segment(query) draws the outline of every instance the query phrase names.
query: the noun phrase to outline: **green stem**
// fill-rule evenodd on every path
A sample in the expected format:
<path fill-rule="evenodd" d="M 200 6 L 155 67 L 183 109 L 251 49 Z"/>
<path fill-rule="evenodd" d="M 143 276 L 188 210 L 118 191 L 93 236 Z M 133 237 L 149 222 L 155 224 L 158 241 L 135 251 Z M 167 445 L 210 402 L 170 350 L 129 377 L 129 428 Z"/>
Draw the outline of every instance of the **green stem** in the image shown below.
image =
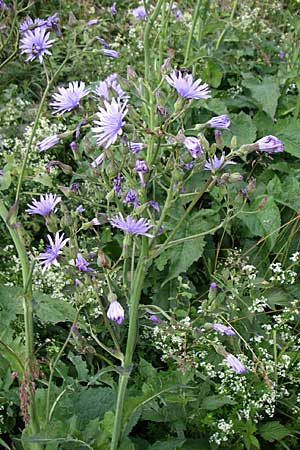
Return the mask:
<path fill-rule="evenodd" d="M 24 156 L 20 175 L 18 181 L 16 196 L 15 201 L 16 206 L 18 209 L 18 206 L 21 190 L 25 172 L 26 167 L 31 147 L 38 125 L 41 114 L 50 88 L 57 76 L 64 66 L 68 58 L 68 55 L 63 62 L 54 74 L 47 85 L 42 97 L 37 113 L 32 130 L 29 141 L 26 148 Z M 17 211 L 16 214 L 17 216 Z"/>
<path fill-rule="evenodd" d="M 153 27 L 154 22 L 158 15 L 160 11 L 162 5 L 165 0 L 158 0 L 154 10 L 153 11 L 147 22 L 146 29 L 145 27 L 144 42 L 144 52 L 145 74 L 145 81 L 149 83 L 150 75 L 150 70 L 151 66 L 150 61 L 150 50 L 149 39 L 151 31 Z"/>
<path fill-rule="evenodd" d="M 145 259 L 148 253 L 148 237 L 143 237 L 141 253 L 135 274 L 130 301 L 129 310 L 129 326 L 126 349 L 125 357 L 119 379 L 118 393 L 116 407 L 115 419 L 110 450 L 117 450 L 122 428 L 122 420 L 125 396 L 126 396 L 126 390 L 132 367 L 132 361 L 136 343 L 137 330 L 138 324 L 138 315 L 139 305 L 143 282 L 146 274 L 146 268 Z"/>
<path fill-rule="evenodd" d="M 32 367 L 34 363 L 33 313 L 33 306 L 32 308 L 33 298 L 32 287 L 30 278 L 31 276 L 31 267 L 19 228 L 14 228 L 8 225 L 6 219 L 8 211 L 1 199 L 0 202 L 0 215 L 7 227 L 13 241 L 21 263 L 23 283 L 23 306 L 24 314 L 25 336 L 25 362 L 24 364 L 26 377 L 31 378 Z M 33 435 L 38 433 L 40 429 L 36 408 L 34 394 L 32 394 L 29 406 L 30 427 Z M 34 444 L 33 449 L 39 450 L 44 447 L 38 444 Z"/>
<path fill-rule="evenodd" d="M 162 18 L 161 22 L 162 22 L 160 37 L 159 44 L 159 53 L 158 66 L 159 74 L 160 76 L 160 71 L 163 61 L 163 55 L 165 46 L 166 38 L 167 25 L 166 16 L 166 1 L 164 0 L 162 10 Z"/>
<path fill-rule="evenodd" d="M 237 8 L 238 2 L 238 0 L 235 0 L 232 10 L 229 20 L 220 35 L 216 45 L 216 50 L 218 50 L 220 46 L 223 41 L 226 34 L 228 30 L 232 24 L 232 21 L 234 17 Z"/>
<path fill-rule="evenodd" d="M 192 40 L 195 28 L 198 19 L 201 3 L 202 5 L 202 0 L 197 0 L 196 6 L 195 8 L 193 17 L 192 24 L 189 34 L 186 48 L 184 61 L 183 66 L 187 65 L 189 59 L 191 47 Z"/>

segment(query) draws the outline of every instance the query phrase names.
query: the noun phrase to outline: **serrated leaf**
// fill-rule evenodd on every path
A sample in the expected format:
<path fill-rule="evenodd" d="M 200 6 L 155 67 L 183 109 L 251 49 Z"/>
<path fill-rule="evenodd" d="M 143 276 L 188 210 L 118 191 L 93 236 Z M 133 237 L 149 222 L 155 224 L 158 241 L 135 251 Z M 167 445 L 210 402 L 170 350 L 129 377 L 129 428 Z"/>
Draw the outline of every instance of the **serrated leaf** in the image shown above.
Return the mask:
<path fill-rule="evenodd" d="M 210 98 L 212 99 L 208 99 L 206 102 L 205 108 L 214 113 L 218 115 L 228 114 L 228 111 L 226 106 L 224 102 L 217 98 Z"/>
<path fill-rule="evenodd" d="M 261 81 L 257 80 L 257 78 L 248 78 L 243 81 L 242 85 L 249 89 L 252 97 L 256 102 L 260 108 L 264 111 L 273 119 L 275 115 L 280 94 L 280 90 L 279 81 L 277 77 L 267 76 Z"/>
<path fill-rule="evenodd" d="M 300 159 L 300 120 L 295 121 L 287 118 L 284 119 L 278 121 L 270 132 L 277 137 L 284 143 L 286 152 Z"/>
<path fill-rule="evenodd" d="M 224 143 L 229 147 L 231 140 L 234 135 L 237 139 L 237 146 L 240 146 L 244 144 L 249 144 L 253 143 L 256 139 L 256 132 L 257 130 L 255 125 L 250 116 L 243 112 L 241 112 L 237 115 L 231 115 L 231 124 L 230 129 L 225 131 L 223 134 Z"/>
<path fill-rule="evenodd" d="M 87 381 L 89 378 L 89 374 L 86 362 L 84 361 L 80 355 L 75 355 L 71 352 L 69 352 L 68 357 L 69 359 L 74 365 L 78 374 L 78 381 Z"/>
<path fill-rule="evenodd" d="M 291 434 L 289 430 L 278 421 L 273 421 L 262 425 L 259 430 L 260 435 L 266 440 L 270 442 L 273 442 L 277 440 L 281 440 L 282 439 L 290 434 Z"/>
<path fill-rule="evenodd" d="M 186 441 L 185 439 L 176 439 L 174 440 L 162 441 L 158 441 L 154 444 L 149 447 L 148 450 L 180 450 Z"/>
<path fill-rule="evenodd" d="M 227 404 L 233 405 L 237 403 L 230 398 L 230 397 L 222 395 L 211 395 L 213 396 L 206 397 L 203 401 L 201 405 L 202 410 L 203 409 L 210 410 L 214 410 L 219 408 Z"/>
<path fill-rule="evenodd" d="M 63 300 L 54 298 L 46 294 L 39 292 L 34 292 L 34 297 L 35 303 L 34 308 L 34 312 L 39 318 L 42 323 L 51 323 L 55 324 L 59 322 L 73 322 L 75 318 L 76 311 L 70 304 Z"/>
<path fill-rule="evenodd" d="M 0 191 L 2 191 L 6 190 L 10 187 L 11 183 L 11 175 L 9 171 L 8 171 L 1 175 L 0 176 Z"/>

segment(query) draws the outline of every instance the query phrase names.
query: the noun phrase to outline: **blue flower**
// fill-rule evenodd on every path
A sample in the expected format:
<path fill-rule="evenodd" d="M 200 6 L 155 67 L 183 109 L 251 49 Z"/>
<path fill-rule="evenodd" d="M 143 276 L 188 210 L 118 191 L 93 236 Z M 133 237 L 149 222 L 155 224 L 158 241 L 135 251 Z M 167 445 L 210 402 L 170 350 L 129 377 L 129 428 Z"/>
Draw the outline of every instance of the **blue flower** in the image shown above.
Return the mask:
<path fill-rule="evenodd" d="M 262 138 L 258 140 L 255 144 L 257 144 L 258 148 L 258 150 L 267 152 L 271 152 L 275 153 L 284 151 L 284 146 L 283 142 L 278 139 L 277 137 L 270 135 Z"/>
<path fill-rule="evenodd" d="M 232 161 L 228 161 L 224 163 L 225 157 L 223 153 L 222 155 L 219 159 L 215 154 L 212 159 L 212 163 L 208 161 L 206 161 L 205 166 L 204 164 L 203 170 L 217 170 L 220 166 L 224 167 L 227 165 L 229 165 L 236 164 L 236 163 Z"/>
<path fill-rule="evenodd" d="M 192 157 L 196 159 L 197 158 L 203 153 L 202 147 L 200 142 L 197 138 L 193 137 L 186 137 L 183 142 L 185 146 L 190 152 Z"/>
<path fill-rule="evenodd" d="M 138 195 L 136 191 L 133 189 L 129 189 L 129 190 L 125 196 L 124 200 L 125 200 L 126 203 L 132 203 L 136 208 L 139 204 L 138 199 Z"/>
<path fill-rule="evenodd" d="M 229 353 L 230 354 L 227 354 L 226 358 L 225 358 L 228 364 L 236 373 L 241 374 L 245 373 L 247 371 L 246 367 L 242 364 L 240 360 L 233 355 Z"/>
<path fill-rule="evenodd" d="M 114 58 L 118 58 L 120 53 L 115 50 L 104 48 L 103 50 L 102 48 L 102 53 L 106 56 Z"/>
<path fill-rule="evenodd" d="M 183 76 L 181 72 L 175 70 L 168 76 L 166 76 L 166 79 L 169 84 L 177 90 L 178 94 L 182 97 L 190 99 L 205 99 L 210 98 L 210 94 L 209 87 L 207 83 L 201 84 L 201 78 L 193 82 L 193 74 L 186 74 Z"/>
<path fill-rule="evenodd" d="M 98 120 L 95 121 L 96 127 L 92 129 L 96 136 L 97 140 L 97 144 L 107 148 L 111 145 L 114 144 L 118 137 L 118 136 L 122 134 L 122 127 L 124 124 L 123 119 L 128 112 L 127 105 L 127 100 L 122 104 L 119 99 L 113 98 L 110 103 L 104 100 L 105 107 L 99 107 L 99 111 L 97 114 Z"/>
<path fill-rule="evenodd" d="M 89 267 L 89 265 L 88 260 L 87 262 L 80 253 L 78 253 L 75 260 L 75 264 L 79 271 L 84 272 L 94 272 L 94 270 Z"/>
<path fill-rule="evenodd" d="M 41 28 L 37 28 L 35 29 L 26 31 L 20 40 L 20 44 L 21 54 L 28 54 L 26 61 L 31 61 L 38 57 L 40 63 L 43 63 L 43 58 L 46 54 L 51 55 L 51 52 L 48 50 L 52 45 L 54 41 L 49 39 L 50 33 L 45 30 L 47 29 Z"/>
<path fill-rule="evenodd" d="M 85 83 L 81 81 L 74 81 L 69 83 L 68 88 L 60 87 L 58 89 L 58 93 L 52 94 L 53 101 L 49 105 L 53 107 L 56 110 L 52 113 L 59 113 L 60 115 L 77 107 L 81 99 L 88 94 L 88 90 L 85 89 Z"/>
<path fill-rule="evenodd" d="M 141 19 L 145 19 L 146 17 L 146 11 L 143 5 L 137 7 L 132 10 L 132 15 L 136 18 Z"/>
<path fill-rule="evenodd" d="M 32 200 L 32 204 L 27 205 L 29 208 L 25 211 L 29 214 L 37 214 L 43 216 L 47 216 L 52 212 L 56 212 L 55 206 L 61 201 L 61 197 L 59 197 L 55 194 L 50 193 L 49 195 L 48 193 L 44 195 L 46 196 L 40 195 L 39 201 L 35 199 Z"/>
<path fill-rule="evenodd" d="M 147 220 L 143 218 L 136 220 L 130 216 L 127 216 L 125 219 L 120 212 L 116 217 L 111 219 L 110 222 L 112 226 L 120 229 L 127 233 L 135 235 L 143 235 L 148 237 L 153 238 L 154 236 L 147 233 L 147 232 L 152 226 Z"/>
<path fill-rule="evenodd" d="M 40 261 L 40 265 L 43 266 L 42 271 L 49 270 L 52 264 L 59 267 L 58 259 L 57 261 L 58 256 L 62 253 L 62 249 L 66 244 L 69 240 L 69 238 L 64 239 L 64 232 L 60 235 L 58 231 L 55 234 L 54 241 L 50 235 L 47 236 L 50 244 L 46 247 L 44 252 L 40 253 L 36 259 Z"/>
<path fill-rule="evenodd" d="M 45 138 L 41 141 L 37 143 L 37 147 L 39 151 L 44 151 L 56 145 L 60 140 L 57 134 L 52 136 L 49 136 Z"/>
<path fill-rule="evenodd" d="M 217 331 L 221 333 L 225 334 L 229 336 L 234 336 L 235 334 L 234 330 L 229 326 L 226 326 L 222 324 L 216 323 L 212 325 L 212 328 Z"/>
<path fill-rule="evenodd" d="M 125 314 L 122 305 L 116 300 L 115 300 L 111 302 L 109 307 L 107 311 L 107 315 L 108 319 L 116 322 L 120 325 L 123 322 Z"/>
<path fill-rule="evenodd" d="M 228 116 L 226 115 L 222 115 L 214 117 L 207 122 L 208 125 L 212 128 L 226 129 L 230 126 L 231 122 Z"/>

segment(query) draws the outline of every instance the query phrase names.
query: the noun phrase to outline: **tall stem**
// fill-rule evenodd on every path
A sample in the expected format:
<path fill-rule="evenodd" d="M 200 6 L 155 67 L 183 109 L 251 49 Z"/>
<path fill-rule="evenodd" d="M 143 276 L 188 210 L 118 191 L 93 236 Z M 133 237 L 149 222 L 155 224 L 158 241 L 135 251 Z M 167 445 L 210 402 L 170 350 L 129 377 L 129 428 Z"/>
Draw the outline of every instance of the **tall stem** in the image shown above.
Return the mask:
<path fill-rule="evenodd" d="M 231 13 L 229 20 L 220 35 L 216 45 L 216 50 L 218 50 L 228 30 L 232 24 L 232 21 L 234 17 L 237 8 L 238 2 L 238 0 L 235 0 Z"/>
<path fill-rule="evenodd" d="M 150 43 L 149 41 L 150 35 L 154 22 L 158 15 L 160 11 L 162 5 L 165 0 L 158 0 L 154 10 L 149 18 L 145 29 L 144 40 L 144 52 L 145 74 L 145 81 L 149 83 L 150 67 L 151 67 L 150 60 Z"/>
<path fill-rule="evenodd" d="M 202 4 L 202 0 L 197 0 L 196 6 L 194 12 L 191 29 L 190 30 L 189 34 L 186 48 L 184 61 L 184 65 L 186 65 L 188 62 L 190 54 L 191 46 L 191 44 L 195 28 L 196 24 L 198 20 L 199 13 L 201 4 Z"/>
<path fill-rule="evenodd" d="M 34 346 L 33 323 L 33 309 L 32 305 L 33 301 L 33 297 L 31 281 L 31 273 L 30 264 L 22 238 L 20 230 L 17 228 L 13 228 L 7 224 L 6 219 L 8 211 L 1 199 L 0 201 L 0 215 L 7 227 L 15 246 L 21 263 L 23 283 L 23 306 L 24 314 L 25 336 L 25 360 L 24 364 L 25 370 L 25 375 L 30 380 L 32 376 L 31 374 L 34 363 Z M 32 434 L 37 434 L 40 430 L 39 422 L 36 409 L 34 394 L 31 394 L 31 399 L 29 406 L 30 427 Z M 33 444 L 32 449 L 40 450 L 44 447 L 39 444 Z"/>
<path fill-rule="evenodd" d="M 148 239 L 144 236 L 143 239 L 141 253 L 135 274 L 130 301 L 129 310 L 129 326 L 124 364 L 122 366 L 122 371 L 119 377 L 119 382 L 114 425 L 110 450 L 117 450 L 122 428 L 122 418 L 127 386 L 132 366 L 132 362 L 136 341 L 138 322 L 138 315 L 139 305 L 143 282 L 146 274 L 146 268 L 145 259 L 148 253 Z"/>

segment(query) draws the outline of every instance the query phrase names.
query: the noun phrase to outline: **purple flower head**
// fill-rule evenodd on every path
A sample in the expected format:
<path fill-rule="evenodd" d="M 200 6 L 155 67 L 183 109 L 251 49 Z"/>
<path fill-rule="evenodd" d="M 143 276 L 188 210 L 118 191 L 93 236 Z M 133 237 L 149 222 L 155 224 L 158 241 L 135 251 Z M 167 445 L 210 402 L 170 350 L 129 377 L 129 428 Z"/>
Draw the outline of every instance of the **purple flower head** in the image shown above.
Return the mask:
<path fill-rule="evenodd" d="M 52 113 L 58 113 L 60 115 L 73 109 L 78 106 L 81 99 L 88 94 L 88 90 L 85 89 L 85 83 L 81 81 L 74 81 L 69 83 L 68 88 L 60 87 L 58 89 L 58 93 L 52 94 L 53 101 L 49 105 L 53 107 L 55 111 Z"/>
<path fill-rule="evenodd" d="M 158 202 L 153 200 L 151 200 L 147 202 L 147 206 L 150 207 L 152 207 L 154 209 L 158 212 L 160 212 L 160 207 Z"/>
<path fill-rule="evenodd" d="M 177 21 L 181 21 L 183 18 L 183 14 L 181 10 L 179 9 L 175 3 L 174 2 L 172 6 L 171 10 L 172 8 L 172 13 Z"/>
<path fill-rule="evenodd" d="M 3 0 L 0 0 L 0 8 L 7 11 L 8 10 L 10 9 L 5 3 Z"/>
<path fill-rule="evenodd" d="M 70 147 L 72 151 L 76 151 L 78 148 L 77 143 L 74 141 L 73 141 L 70 143 Z"/>
<path fill-rule="evenodd" d="M 113 73 L 109 75 L 105 78 L 105 81 L 110 88 L 114 82 L 118 79 L 118 75 L 117 73 Z"/>
<path fill-rule="evenodd" d="M 121 182 L 123 177 L 121 173 L 118 173 L 117 177 L 114 180 L 114 191 L 115 195 L 119 194 L 121 190 Z"/>
<path fill-rule="evenodd" d="M 43 58 L 46 54 L 51 55 L 51 52 L 48 50 L 52 45 L 54 41 L 49 39 L 50 33 L 45 30 L 47 29 L 41 28 L 37 28 L 35 29 L 26 31 L 21 38 L 20 43 L 21 54 L 28 54 L 26 61 L 31 61 L 38 57 L 40 63 L 43 63 Z"/>
<path fill-rule="evenodd" d="M 200 142 L 197 138 L 193 137 L 186 137 L 183 142 L 185 146 L 190 152 L 192 157 L 196 159 L 197 158 L 203 153 L 202 147 Z"/>
<path fill-rule="evenodd" d="M 258 146 L 258 150 L 268 152 L 272 152 L 274 153 L 279 152 L 283 152 L 284 150 L 284 146 L 283 142 L 278 139 L 277 137 L 270 135 L 262 138 L 257 141 L 256 143 Z"/>
<path fill-rule="evenodd" d="M 45 194 L 45 197 L 41 194 L 39 201 L 35 199 L 32 200 L 32 204 L 27 205 L 29 208 L 25 211 L 29 214 L 37 214 L 43 216 L 47 216 L 52 212 L 57 212 L 56 205 L 61 201 L 61 197 L 59 197 L 55 194 L 49 193 L 51 194 Z"/>
<path fill-rule="evenodd" d="M 98 19 L 92 19 L 88 21 L 87 24 L 88 26 L 92 26 L 97 24 L 98 23 Z"/>
<path fill-rule="evenodd" d="M 281 59 L 285 58 L 285 52 L 282 50 L 281 49 L 278 53 L 278 57 Z"/>
<path fill-rule="evenodd" d="M 214 282 L 213 281 L 210 285 L 210 289 L 217 289 L 217 284 Z"/>
<path fill-rule="evenodd" d="M 228 165 L 236 164 L 236 163 L 232 161 L 228 161 L 224 163 L 225 157 L 223 153 L 222 155 L 219 159 L 215 154 L 212 159 L 212 163 L 211 163 L 208 161 L 207 160 L 205 164 L 203 170 L 217 170 L 222 164 L 222 168 Z"/>
<path fill-rule="evenodd" d="M 115 300 L 111 302 L 109 307 L 107 311 L 107 315 L 108 319 L 116 322 L 120 325 L 123 322 L 125 314 L 122 305 L 116 300 Z"/>
<path fill-rule="evenodd" d="M 76 209 L 76 212 L 80 213 L 79 214 L 84 212 L 85 210 L 85 209 L 82 205 L 81 203 Z"/>
<path fill-rule="evenodd" d="M 221 116 L 217 116 L 210 119 L 207 123 L 211 128 L 228 129 L 231 123 L 231 122 L 228 116 L 226 115 L 219 115 Z"/>
<path fill-rule="evenodd" d="M 84 272 L 94 272 L 94 270 L 89 267 L 89 265 L 88 261 L 85 260 L 80 253 L 78 253 L 75 260 L 75 264 L 79 271 Z"/>
<path fill-rule="evenodd" d="M 212 325 L 212 328 L 217 331 L 221 333 L 225 334 L 229 336 L 234 336 L 235 334 L 234 330 L 229 326 L 226 326 L 222 324 L 216 323 Z"/>
<path fill-rule="evenodd" d="M 144 179 L 144 178 L 143 174 L 147 172 L 148 170 L 148 168 L 146 162 L 143 160 L 137 160 L 135 164 L 135 169 L 138 173 L 140 180 L 141 186 L 144 187 L 146 186 Z"/>
<path fill-rule="evenodd" d="M 190 170 L 194 167 L 195 163 L 196 162 L 192 160 L 192 161 L 185 163 L 183 159 L 180 159 L 181 164 L 183 164 L 183 168 L 186 170 Z"/>
<path fill-rule="evenodd" d="M 119 52 L 115 50 L 105 48 L 101 50 L 103 51 L 102 52 L 104 56 L 106 56 L 114 58 L 118 58 L 119 56 Z"/>
<path fill-rule="evenodd" d="M 96 93 L 99 97 L 103 97 L 104 99 L 108 101 L 109 99 L 109 89 L 108 85 L 106 81 L 100 81 L 96 89 Z"/>
<path fill-rule="evenodd" d="M 105 158 L 105 153 L 101 153 L 91 164 L 91 167 L 95 169 L 100 166 L 103 162 Z"/>
<path fill-rule="evenodd" d="M 180 71 L 173 70 L 173 72 L 168 76 L 166 76 L 166 79 L 169 84 L 177 90 L 178 94 L 182 97 L 190 99 L 205 99 L 210 98 L 210 93 L 209 88 L 207 83 L 201 84 L 201 78 L 193 82 L 193 74 L 185 74 L 184 77 Z"/>
<path fill-rule="evenodd" d="M 144 6 L 141 5 L 133 9 L 131 12 L 134 17 L 140 19 L 145 19 L 146 17 L 146 11 L 144 7 Z"/>
<path fill-rule="evenodd" d="M 155 315 L 151 315 L 149 318 L 149 320 L 153 322 L 153 323 L 160 324 L 163 322 L 159 317 Z"/>
<path fill-rule="evenodd" d="M 137 153 L 141 151 L 145 148 L 145 144 L 136 142 L 129 141 L 127 145 L 128 145 L 128 147 L 132 152 L 136 154 Z"/>
<path fill-rule="evenodd" d="M 233 355 L 229 353 L 230 354 L 227 354 L 226 358 L 225 358 L 228 364 L 236 373 L 241 374 L 245 373 L 247 371 L 246 367 L 242 364 L 240 360 Z"/>
<path fill-rule="evenodd" d="M 146 219 L 142 218 L 137 220 L 128 215 L 125 219 L 120 212 L 118 215 L 110 220 L 111 225 L 120 229 L 127 233 L 135 235 L 143 235 L 148 237 L 153 238 L 154 236 L 147 233 L 148 230 L 153 227 Z"/>
<path fill-rule="evenodd" d="M 52 264 L 58 266 L 59 264 L 57 258 L 62 253 L 62 249 L 66 244 L 69 240 L 69 238 L 64 239 L 64 232 L 60 235 L 58 231 L 55 234 L 54 241 L 50 235 L 47 235 L 50 244 L 46 247 L 44 252 L 40 253 L 36 259 L 40 261 L 39 264 L 43 266 L 42 271 L 49 270 Z"/>
<path fill-rule="evenodd" d="M 136 191 L 133 189 L 129 189 L 129 190 L 125 196 L 124 200 L 125 200 L 126 203 L 132 203 L 136 208 L 139 204 L 138 199 L 138 195 Z"/>
<path fill-rule="evenodd" d="M 107 148 L 111 145 L 114 144 L 118 136 L 122 134 L 122 127 L 124 124 L 123 120 L 128 111 L 127 106 L 127 100 L 122 104 L 120 100 L 113 98 L 110 103 L 104 100 L 105 107 L 99 107 L 99 111 L 97 114 L 98 120 L 95 121 L 96 127 L 91 129 L 96 135 L 97 140 L 97 144 Z"/>
<path fill-rule="evenodd" d="M 113 82 L 108 81 L 108 77 L 105 81 L 100 81 L 96 89 L 96 94 L 100 97 L 102 97 L 109 102 L 111 93 L 111 96 L 115 96 L 116 93 L 118 98 L 124 100 L 129 98 L 128 94 L 126 94 L 119 83 L 115 80 L 111 81 Z"/>
<path fill-rule="evenodd" d="M 41 141 L 37 143 L 37 147 L 39 151 L 44 151 L 54 146 L 59 143 L 60 139 L 59 139 L 58 135 L 53 135 L 45 138 Z"/>
<path fill-rule="evenodd" d="M 44 20 L 39 18 L 35 18 L 33 21 L 30 17 L 27 17 L 20 25 L 19 30 L 21 34 L 26 32 L 29 30 L 33 30 L 37 28 L 42 28 L 46 29 L 47 27 L 47 22 Z"/>
<path fill-rule="evenodd" d="M 73 192 L 77 192 L 77 191 L 80 187 L 80 183 L 78 182 L 73 182 L 70 186 L 71 191 Z"/>
<path fill-rule="evenodd" d="M 116 6 L 116 2 L 113 2 L 110 8 L 111 12 L 112 15 L 113 13 L 113 15 L 117 13 Z"/>

